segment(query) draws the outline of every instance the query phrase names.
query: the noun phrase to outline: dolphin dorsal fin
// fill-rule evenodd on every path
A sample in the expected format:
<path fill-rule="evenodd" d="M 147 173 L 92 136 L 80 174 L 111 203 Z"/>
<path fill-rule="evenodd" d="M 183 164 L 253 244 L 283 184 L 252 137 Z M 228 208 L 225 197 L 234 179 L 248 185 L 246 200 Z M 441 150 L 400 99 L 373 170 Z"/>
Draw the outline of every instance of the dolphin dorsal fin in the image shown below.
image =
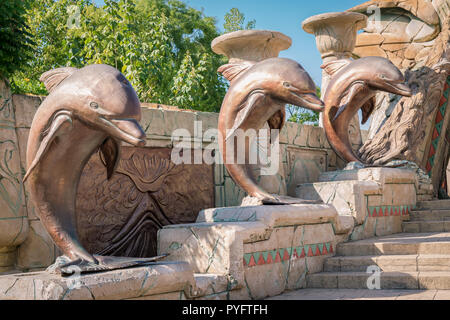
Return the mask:
<path fill-rule="evenodd" d="M 222 65 L 218 70 L 219 73 L 223 74 L 224 77 L 231 82 L 231 81 L 254 65 L 255 63 L 256 62 L 246 61 L 242 61 L 244 62 L 237 63 L 233 63 Z"/>
<path fill-rule="evenodd" d="M 343 68 L 349 65 L 353 60 L 349 59 L 338 59 L 340 60 L 331 61 L 327 63 L 325 63 L 320 67 L 323 69 L 327 72 L 328 75 L 332 76 Z"/>
<path fill-rule="evenodd" d="M 61 67 L 63 68 L 58 68 L 50 70 L 42 74 L 39 80 L 44 83 L 44 84 L 46 88 L 49 93 L 55 88 L 65 79 L 71 75 L 77 70 L 79 70 L 77 68 L 69 67 Z"/>

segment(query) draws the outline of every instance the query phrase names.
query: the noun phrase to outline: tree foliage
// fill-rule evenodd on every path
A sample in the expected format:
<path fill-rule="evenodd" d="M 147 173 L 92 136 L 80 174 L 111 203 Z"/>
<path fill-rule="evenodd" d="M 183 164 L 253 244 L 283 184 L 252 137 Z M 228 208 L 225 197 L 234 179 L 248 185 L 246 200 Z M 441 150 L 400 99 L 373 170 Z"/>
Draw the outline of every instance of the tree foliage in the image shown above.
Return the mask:
<path fill-rule="evenodd" d="M 256 24 L 256 22 L 254 19 L 249 21 L 245 24 L 245 16 L 244 14 L 240 12 L 238 8 L 232 8 L 229 12 L 225 14 L 224 20 L 225 20 L 223 27 L 224 27 L 226 33 L 241 30 L 250 29 L 254 29 Z"/>
<path fill-rule="evenodd" d="M 319 112 L 310 110 L 304 108 L 291 105 L 287 105 L 286 107 L 287 117 L 287 121 L 296 122 L 302 124 L 308 124 L 316 126 L 319 124 Z M 320 99 L 321 95 L 321 91 L 319 87 L 317 87 L 316 90 L 316 94 Z"/>
<path fill-rule="evenodd" d="M 16 71 L 21 69 L 32 56 L 32 48 L 33 42 L 30 35 L 28 26 L 26 24 L 26 7 L 27 3 L 23 0 L 2 0 L 0 4 L 0 74 L 4 77 L 8 77 Z"/>
<path fill-rule="evenodd" d="M 16 73 L 12 79 L 16 91 L 30 91 L 37 94 L 45 93 L 45 88 L 38 81 L 39 76 L 47 70 L 63 66 L 81 67 L 88 64 L 101 63 L 112 65 L 121 71 L 131 82 L 142 101 L 174 105 L 206 111 L 218 111 L 226 90 L 226 82 L 215 72 L 224 61 L 222 57 L 214 54 L 210 48 L 211 41 L 219 35 L 213 19 L 177 0 L 105 0 L 103 7 L 97 7 L 92 0 L 35 0 L 28 13 L 28 23 L 35 42 L 34 48 L 35 54 L 25 71 Z"/>

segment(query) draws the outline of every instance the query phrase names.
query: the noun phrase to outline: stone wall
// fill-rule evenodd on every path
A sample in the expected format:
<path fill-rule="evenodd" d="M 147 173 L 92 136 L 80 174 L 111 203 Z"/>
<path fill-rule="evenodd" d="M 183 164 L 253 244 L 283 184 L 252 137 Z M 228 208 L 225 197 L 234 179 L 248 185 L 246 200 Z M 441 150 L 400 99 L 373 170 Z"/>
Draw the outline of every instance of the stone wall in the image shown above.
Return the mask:
<path fill-rule="evenodd" d="M 172 169 L 167 157 L 176 143 L 172 138 L 174 130 L 184 128 L 191 134 L 190 140 L 194 149 L 218 148 L 216 143 L 205 134 L 208 130 L 217 128 L 218 114 L 181 109 L 174 107 L 143 103 L 141 124 L 147 135 L 147 143 L 144 149 L 125 147 L 116 175 L 111 182 L 107 181 L 99 161 L 98 155 L 94 155 L 86 168 L 80 183 L 77 205 L 80 216 L 78 220 L 79 229 L 84 231 L 80 236 L 85 246 L 96 252 L 115 252 L 116 248 L 105 244 L 118 240 L 120 245 L 126 242 L 127 252 L 135 254 L 141 250 L 148 255 L 156 250 L 155 246 L 143 248 L 139 243 L 150 241 L 136 238 L 142 231 L 138 219 L 151 220 L 146 216 L 150 210 L 153 219 L 160 214 L 149 209 L 156 203 L 171 218 L 167 221 L 159 217 L 156 225 L 146 226 L 145 234 L 156 242 L 156 232 L 162 225 L 194 222 L 199 210 L 214 207 L 225 207 L 239 205 L 245 194 L 233 181 L 222 164 L 204 165 L 185 165 Z M 22 177 L 26 169 L 26 148 L 29 129 L 35 112 L 45 97 L 26 95 L 5 95 L 2 103 L 8 106 L 11 117 L 8 124 L 12 130 L 2 130 L 2 140 L 7 140 L 16 152 L 5 150 L 9 156 L 6 164 L 14 174 L 17 191 L 5 193 L 2 198 L 15 202 L 15 207 L 22 213 L 3 213 L 10 223 L 12 215 L 20 217 L 20 227 L 14 235 L 20 234 L 14 241 L 6 240 L 0 246 L 5 253 L 0 253 L 5 261 L 0 271 L 6 271 L 14 267 L 20 270 L 34 270 L 44 268 L 51 264 L 59 253 L 38 218 L 28 196 L 27 187 L 22 185 Z M 281 157 L 278 174 L 274 176 L 257 176 L 258 183 L 271 192 L 295 196 L 295 189 L 298 184 L 317 181 L 321 173 L 343 167 L 343 163 L 330 148 L 322 128 L 288 122 L 279 135 Z M 106 197 L 114 198 L 121 194 L 116 191 L 128 187 L 140 197 L 139 204 L 145 203 L 144 210 L 123 210 L 119 207 L 123 199 L 110 206 L 103 205 Z M 162 171 L 157 187 L 149 175 L 154 169 L 144 172 L 147 163 L 157 166 Z M 175 194 L 187 195 L 175 202 L 164 201 L 173 198 Z M 132 219 L 136 220 L 131 229 L 123 228 Z M 189 176 L 188 170 L 201 173 Z M 134 235 L 123 239 L 123 235 L 129 233 Z M 6 222 L 0 221 L 0 230 Z M 9 132 L 13 133 L 12 138 L 8 137 Z M 7 173 L 1 173 L 4 180 Z M 133 169 L 129 169 L 131 159 Z M 99 232 L 102 228 L 109 231 Z M 9 204 L 2 204 L 5 209 Z"/>
<path fill-rule="evenodd" d="M 391 1 L 379 0 L 371 0 L 348 10 L 359 12 L 369 16 L 369 23 L 362 33 L 358 34 L 355 49 L 353 53 L 356 57 L 377 56 L 387 58 L 404 73 L 408 84 L 413 90 L 413 97 L 400 97 L 386 92 L 377 94 L 377 101 L 372 116 L 367 140 L 359 151 L 363 160 L 377 164 L 383 164 L 395 159 L 402 159 L 417 163 L 432 178 L 435 197 L 448 194 L 445 187 L 447 177 L 443 173 L 447 165 L 449 144 L 445 133 L 449 125 L 450 116 L 447 111 L 450 77 L 449 57 L 450 53 L 450 0 L 395 0 Z"/>

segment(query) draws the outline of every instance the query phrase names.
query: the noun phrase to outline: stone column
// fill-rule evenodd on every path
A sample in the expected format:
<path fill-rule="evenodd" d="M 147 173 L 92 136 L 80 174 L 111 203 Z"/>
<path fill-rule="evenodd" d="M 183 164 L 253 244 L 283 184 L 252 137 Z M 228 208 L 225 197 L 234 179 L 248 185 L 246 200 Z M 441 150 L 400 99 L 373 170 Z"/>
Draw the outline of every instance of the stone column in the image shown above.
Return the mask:
<path fill-rule="evenodd" d="M 241 30 L 225 34 L 214 39 L 211 44 L 212 49 L 215 53 L 226 56 L 229 64 L 236 64 L 248 62 L 258 62 L 270 58 L 278 57 L 280 51 L 288 49 L 292 43 L 291 38 L 279 32 L 267 30 Z M 256 165 L 249 166 L 254 174 L 255 181 L 267 192 L 275 194 L 286 195 L 287 190 L 285 182 L 284 167 L 282 161 L 282 157 L 280 157 L 280 162 L 278 174 L 273 176 L 263 176 L 259 174 L 260 167 Z M 232 187 L 230 184 L 229 177 L 225 177 L 225 193 L 233 194 L 236 198 L 236 191 L 232 192 Z M 239 203 L 227 203 L 224 205 L 239 205 Z M 280 154 L 284 152 L 282 146 L 280 146 Z M 242 197 L 244 193 L 240 192 L 238 197 Z M 269 129 L 267 123 L 264 129 Z M 224 198 L 228 198 L 226 194 Z"/>
<path fill-rule="evenodd" d="M 29 227 L 23 186 L 18 141 L 16 132 L 15 111 L 13 107 L 10 88 L 5 80 L 0 77 L 0 273 L 15 269 L 17 247 L 27 238 Z"/>
<path fill-rule="evenodd" d="M 302 26 L 304 30 L 308 33 L 314 34 L 316 38 L 316 45 L 321 55 L 324 64 L 332 61 L 342 59 L 348 59 L 352 57 L 352 53 L 355 47 L 357 32 L 358 30 L 367 26 L 367 17 L 363 14 L 352 12 L 337 12 L 335 13 L 326 13 L 313 16 L 303 21 Z M 349 134 L 350 134 L 351 143 L 357 148 L 362 144 L 359 116 L 357 114 L 350 124 Z M 322 75 L 321 93 L 323 98 L 326 92 L 330 76 L 324 69 Z M 320 124 L 322 127 L 322 113 L 320 116 Z"/>

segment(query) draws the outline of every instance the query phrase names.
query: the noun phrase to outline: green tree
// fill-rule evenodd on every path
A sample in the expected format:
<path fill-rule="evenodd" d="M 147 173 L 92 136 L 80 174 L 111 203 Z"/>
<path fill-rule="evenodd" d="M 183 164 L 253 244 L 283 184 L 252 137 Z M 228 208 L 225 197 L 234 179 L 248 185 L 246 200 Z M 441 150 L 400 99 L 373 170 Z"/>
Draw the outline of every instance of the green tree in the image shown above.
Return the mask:
<path fill-rule="evenodd" d="M 225 14 L 224 20 L 225 20 L 223 27 L 224 27 L 226 33 L 240 30 L 249 29 L 254 29 L 255 27 L 256 22 L 254 19 L 249 21 L 245 25 L 245 16 L 244 14 L 240 12 L 238 8 L 232 8 L 229 12 Z"/>
<path fill-rule="evenodd" d="M 28 3 L 22 0 L 1 0 L 0 5 L 0 76 L 8 77 L 16 71 L 22 69 L 32 56 L 32 47 L 33 43 L 29 29 L 26 23 L 26 7 Z"/>
<path fill-rule="evenodd" d="M 81 67 L 88 64 L 103 63 L 116 67 L 130 80 L 142 101 L 169 104 L 206 111 L 218 111 L 226 90 L 226 82 L 215 72 L 223 62 L 223 58 L 213 53 L 210 47 L 211 41 L 219 35 L 213 19 L 177 0 L 105 0 L 103 7 L 97 7 L 92 0 L 36 0 L 29 12 L 29 24 L 36 42 L 35 49 L 35 57 L 25 72 L 15 74 L 14 79 L 17 91 L 27 91 L 30 87 L 36 94 L 46 90 L 38 81 L 39 75 L 50 69 L 63 66 Z M 33 85 L 26 87 L 24 79 L 28 79 Z"/>
<path fill-rule="evenodd" d="M 319 112 L 310 110 L 304 108 L 291 105 L 287 105 L 286 107 L 287 117 L 287 121 L 296 122 L 302 124 L 308 124 L 316 126 L 318 126 L 319 122 Z M 316 87 L 316 93 L 319 98 L 321 97 L 321 91 L 319 87 Z"/>

